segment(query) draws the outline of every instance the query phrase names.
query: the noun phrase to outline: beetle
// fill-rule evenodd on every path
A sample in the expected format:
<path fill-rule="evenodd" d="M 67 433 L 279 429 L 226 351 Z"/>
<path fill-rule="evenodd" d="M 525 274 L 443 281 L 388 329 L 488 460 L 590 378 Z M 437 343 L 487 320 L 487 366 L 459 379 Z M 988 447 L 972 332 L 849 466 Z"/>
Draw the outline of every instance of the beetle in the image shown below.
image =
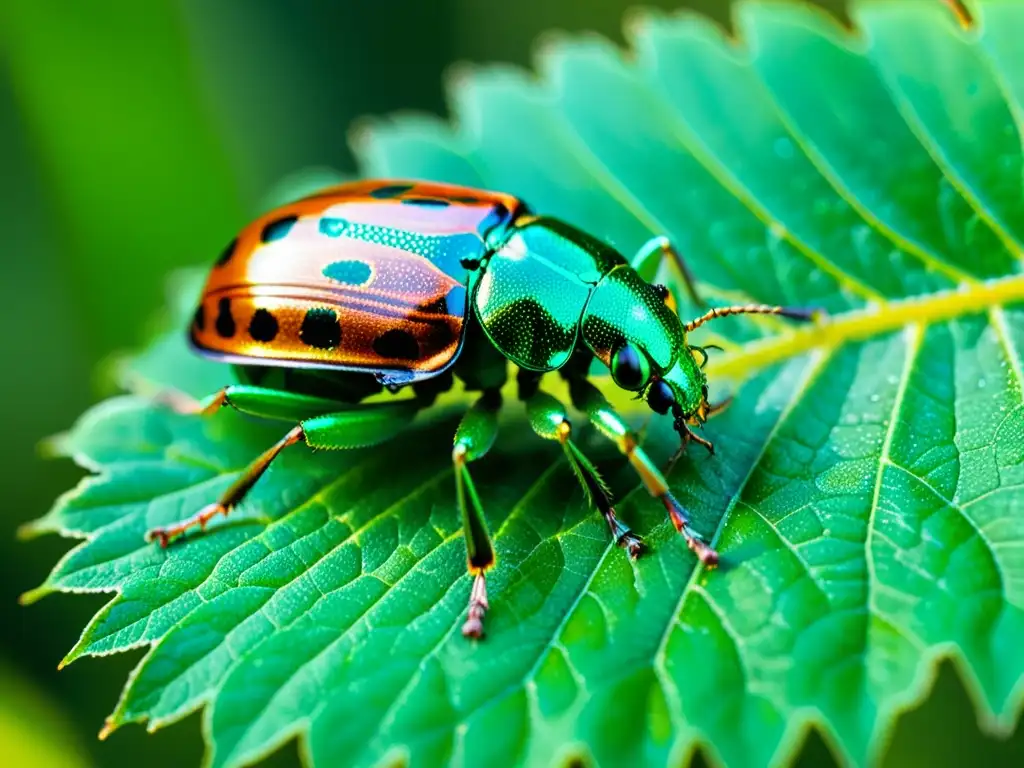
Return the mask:
<path fill-rule="evenodd" d="M 539 386 L 544 375 L 557 370 L 567 382 L 571 403 L 618 446 L 650 494 L 660 500 L 689 547 L 707 567 L 717 565 L 718 553 L 691 527 L 690 518 L 627 424 L 588 377 L 595 359 L 608 368 L 613 384 L 641 398 L 657 414 L 670 415 L 683 446 L 692 439 L 713 450 L 711 443 L 693 432 L 716 408 L 709 403 L 704 349 L 688 344 L 687 334 L 714 318 L 740 314 L 776 314 L 799 320 L 813 319 L 813 310 L 756 304 L 712 308 L 688 323 L 678 318 L 674 293 L 685 289 L 700 306 L 692 275 L 683 259 L 664 236 L 652 239 L 630 261 L 608 244 L 559 219 L 534 214 L 522 200 L 507 194 L 426 181 L 367 180 L 330 187 L 259 216 L 233 239 L 211 269 L 189 329 L 190 344 L 200 354 L 235 366 L 237 381 L 200 402 L 177 406 L 180 411 L 210 415 L 222 407 L 293 424 L 284 437 L 254 460 L 218 500 L 181 522 L 149 531 L 145 537 L 162 545 L 238 505 L 283 449 L 302 442 L 314 449 L 344 449 L 373 445 L 394 437 L 458 378 L 468 391 L 480 393 L 457 426 L 452 453 L 456 491 L 472 580 L 463 635 L 481 638 L 487 605 L 486 574 L 495 557 L 482 506 L 468 467 L 493 445 L 510 361 L 517 369 L 517 395 L 537 436 L 558 442 L 593 505 L 601 511 L 615 541 L 635 558 L 642 552 L 642 540 L 617 517 L 607 487 L 576 443 L 565 406 Z M 673 289 L 650 282 L 665 263 L 675 272 Z"/>

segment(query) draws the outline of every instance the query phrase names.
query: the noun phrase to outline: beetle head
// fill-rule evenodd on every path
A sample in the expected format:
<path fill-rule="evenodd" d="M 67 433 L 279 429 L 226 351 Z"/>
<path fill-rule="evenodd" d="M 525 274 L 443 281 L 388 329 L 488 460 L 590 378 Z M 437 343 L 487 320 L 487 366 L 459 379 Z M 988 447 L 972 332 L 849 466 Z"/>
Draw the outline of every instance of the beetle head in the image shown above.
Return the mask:
<path fill-rule="evenodd" d="M 660 414 L 673 414 L 676 429 L 685 440 L 689 435 L 689 431 L 686 427 L 687 422 L 703 425 L 709 411 L 707 378 L 690 349 L 694 349 L 703 356 L 703 349 L 687 347 L 685 352 L 679 356 L 672 367 L 659 376 L 654 376 L 643 394 L 650 408 Z"/>

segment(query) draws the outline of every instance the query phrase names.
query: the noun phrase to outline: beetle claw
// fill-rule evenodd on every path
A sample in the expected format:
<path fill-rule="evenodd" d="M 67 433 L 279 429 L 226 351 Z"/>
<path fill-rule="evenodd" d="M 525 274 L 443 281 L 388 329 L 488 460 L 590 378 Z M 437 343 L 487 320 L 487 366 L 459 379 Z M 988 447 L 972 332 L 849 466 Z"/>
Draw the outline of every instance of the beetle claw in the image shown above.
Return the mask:
<path fill-rule="evenodd" d="M 638 559 L 644 550 L 644 543 L 639 537 L 631 532 L 627 532 L 618 539 L 617 544 L 625 549 L 632 560 Z"/>

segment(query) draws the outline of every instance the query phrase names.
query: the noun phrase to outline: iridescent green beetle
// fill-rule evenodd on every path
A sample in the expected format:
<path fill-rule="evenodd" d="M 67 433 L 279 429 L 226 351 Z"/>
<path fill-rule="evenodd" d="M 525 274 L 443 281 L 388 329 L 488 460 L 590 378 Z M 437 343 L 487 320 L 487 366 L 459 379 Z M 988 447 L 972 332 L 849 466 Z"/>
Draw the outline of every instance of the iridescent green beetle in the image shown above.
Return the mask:
<path fill-rule="evenodd" d="M 717 564 L 717 554 L 691 527 L 688 516 L 632 432 L 588 378 L 594 358 L 607 366 L 617 387 L 636 393 L 658 414 L 670 414 L 681 439 L 713 447 L 690 430 L 711 414 L 701 348 L 688 346 L 686 334 L 713 318 L 742 313 L 776 314 L 802 320 L 812 318 L 808 310 L 759 305 L 720 307 L 686 323 L 673 312 L 671 289 L 650 283 L 666 258 L 674 264 L 682 287 L 697 299 L 689 270 L 665 238 L 654 238 L 630 262 L 610 246 L 561 221 L 533 214 L 514 196 L 461 187 L 413 181 L 365 181 L 331 188 L 270 212 L 248 225 L 216 261 L 190 328 L 191 344 L 202 354 L 233 364 L 243 384 L 228 386 L 201 403 L 178 403 L 180 410 L 209 414 L 226 405 L 255 416 L 292 422 L 286 436 L 256 459 L 219 500 L 186 520 L 150 531 L 146 537 L 166 546 L 172 538 L 238 505 L 281 450 L 300 441 L 320 450 L 374 445 L 395 436 L 458 377 L 468 390 L 482 393 L 457 427 L 452 455 L 470 570 L 474 577 L 463 634 L 480 638 L 487 601 L 485 575 L 495 556 L 468 464 L 485 455 L 494 442 L 509 360 L 518 368 L 518 391 L 536 435 L 559 442 L 593 504 L 601 511 L 616 542 L 636 558 L 642 543 L 618 517 L 595 468 L 574 442 L 565 406 L 538 387 L 544 374 L 557 370 L 567 381 L 572 402 L 625 455 L 650 493 L 664 503 L 672 522 L 704 564 Z M 360 402 L 385 390 L 412 394 L 365 403 Z"/>

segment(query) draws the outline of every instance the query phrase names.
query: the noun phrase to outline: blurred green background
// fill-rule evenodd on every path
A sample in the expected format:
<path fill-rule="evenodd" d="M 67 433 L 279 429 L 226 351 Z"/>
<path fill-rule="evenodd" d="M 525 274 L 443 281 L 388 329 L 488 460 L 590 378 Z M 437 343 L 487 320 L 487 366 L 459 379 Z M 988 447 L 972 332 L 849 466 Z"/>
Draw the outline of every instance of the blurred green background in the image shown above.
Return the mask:
<path fill-rule="evenodd" d="M 94 737 L 139 654 L 79 662 L 58 674 L 56 665 L 104 597 L 56 595 L 28 609 L 17 605 L 17 594 L 39 583 L 68 545 L 56 539 L 19 543 L 13 537 L 16 526 L 45 512 L 52 500 L 82 476 L 69 462 L 43 462 L 35 449 L 40 439 L 62 429 L 109 389 L 95 371 L 111 352 L 143 342 L 154 312 L 164 300 L 164 277 L 176 267 L 207 263 L 287 176 L 311 167 L 348 174 L 357 170 L 346 140 L 350 122 L 363 115 L 413 110 L 444 114 L 443 73 L 453 61 L 529 63 L 533 42 L 544 30 L 594 30 L 621 42 L 621 21 L 632 0 L 525 0 L 499 4 L 482 0 L 304 0 L 288 3 L 265 0 L 63 0 L 8 0 L 0 5 L 0 220 L 4 256 L 0 282 L 0 334 L 6 374 L 0 382 L 2 502 L 0 508 L 0 752 L 6 764 L 28 766 L 198 765 L 202 750 L 198 717 L 152 736 L 139 727 L 124 728 L 104 743 Z M 946 664 L 931 702 L 902 718 L 887 761 L 888 765 L 1024 764 L 1024 737 L 1002 742 L 982 738 L 960 679 Z M 807 765 L 829 764 L 826 738 L 813 734 L 801 762 Z M 725 21 L 729 7 L 723 0 L 685 2 Z M 297 763 L 292 745 L 271 761 L 282 766 Z M 679 8 L 680 0 L 656 0 L 647 6 Z M 841 1 L 822 3 L 841 14 Z"/>

